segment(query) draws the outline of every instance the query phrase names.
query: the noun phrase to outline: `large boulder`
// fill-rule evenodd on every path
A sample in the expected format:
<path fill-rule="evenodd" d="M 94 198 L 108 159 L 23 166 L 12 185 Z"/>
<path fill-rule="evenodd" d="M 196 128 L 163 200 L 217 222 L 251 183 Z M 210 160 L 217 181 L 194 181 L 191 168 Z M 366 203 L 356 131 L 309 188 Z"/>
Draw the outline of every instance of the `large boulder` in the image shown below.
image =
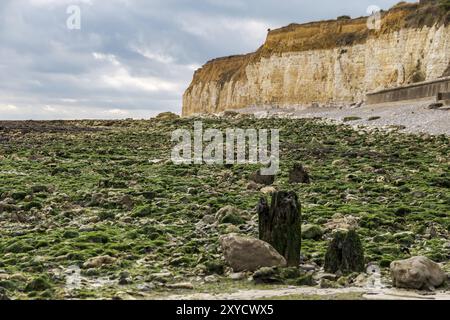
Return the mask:
<path fill-rule="evenodd" d="M 413 289 L 418 289 L 431 290 L 442 285 L 446 281 L 447 277 L 446 273 L 441 268 L 438 264 L 423 256 L 417 256 L 419 257 L 414 257 L 404 260 L 393 261 L 390 266 L 391 276 L 395 287 Z"/>
<path fill-rule="evenodd" d="M 227 234 L 219 239 L 225 259 L 229 265 L 233 268 L 234 272 L 249 271 L 255 271 L 263 267 L 282 267 L 286 266 L 286 259 L 278 253 L 272 246 L 265 242 L 257 239 L 239 236 L 235 234 Z"/>

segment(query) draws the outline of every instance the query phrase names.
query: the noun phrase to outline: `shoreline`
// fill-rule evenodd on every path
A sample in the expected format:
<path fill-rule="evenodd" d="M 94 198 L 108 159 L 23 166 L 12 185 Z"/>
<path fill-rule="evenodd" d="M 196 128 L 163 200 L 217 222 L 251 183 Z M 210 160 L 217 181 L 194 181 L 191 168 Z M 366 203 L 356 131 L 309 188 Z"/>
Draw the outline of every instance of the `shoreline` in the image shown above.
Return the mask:
<path fill-rule="evenodd" d="M 399 130 L 406 133 L 413 133 L 415 134 L 426 133 L 434 135 L 450 135 L 450 110 L 449 106 L 436 109 L 429 109 L 430 102 L 417 102 L 376 105 L 372 105 L 336 107 L 308 107 L 303 109 L 296 107 L 288 108 L 262 107 L 251 107 L 232 111 L 244 114 L 251 114 L 258 118 L 266 118 L 275 117 L 295 119 L 312 118 L 321 118 L 336 123 L 347 124 L 359 129 L 363 127 L 370 129 Z"/>

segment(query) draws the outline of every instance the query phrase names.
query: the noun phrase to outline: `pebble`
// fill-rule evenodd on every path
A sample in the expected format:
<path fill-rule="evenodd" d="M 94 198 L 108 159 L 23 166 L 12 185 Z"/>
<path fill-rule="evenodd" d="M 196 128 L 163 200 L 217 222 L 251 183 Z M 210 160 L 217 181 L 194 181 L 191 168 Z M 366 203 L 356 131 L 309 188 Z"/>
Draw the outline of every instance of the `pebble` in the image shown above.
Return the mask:
<path fill-rule="evenodd" d="M 140 291 L 144 292 L 148 292 L 154 290 L 156 287 L 156 285 L 152 283 L 144 283 L 146 284 L 141 284 L 136 286 L 136 288 Z"/>
<path fill-rule="evenodd" d="M 204 281 L 207 283 L 214 283 L 219 282 L 219 278 L 218 277 L 213 275 L 208 275 L 210 276 L 205 277 Z"/>
<path fill-rule="evenodd" d="M 272 187 L 265 187 L 261 189 L 260 192 L 264 194 L 272 194 L 276 192 L 277 191 L 276 188 Z"/>
<path fill-rule="evenodd" d="M 316 275 L 315 278 L 320 280 L 324 279 L 332 281 L 334 281 L 338 278 L 337 277 L 335 274 L 325 273 L 320 273 Z"/>
<path fill-rule="evenodd" d="M 300 268 L 305 271 L 315 271 L 317 267 L 315 265 L 309 264 L 302 264 L 304 265 L 300 265 Z"/>
<path fill-rule="evenodd" d="M 256 183 L 252 181 L 251 181 L 247 184 L 246 189 L 249 190 L 257 190 L 259 187 L 260 186 Z"/>
<path fill-rule="evenodd" d="M 180 283 L 170 284 L 166 285 L 167 288 L 172 289 L 182 289 L 193 290 L 194 288 L 193 284 L 188 282 L 182 282 L 184 283 Z"/>
<path fill-rule="evenodd" d="M 235 281 L 243 280 L 247 277 L 245 273 L 241 272 L 242 273 L 231 273 L 229 276 L 229 278 Z"/>
<path fill-rule="evenodd" d="M 165 278 L 172 277 L 172 273 L 168 272 L 162 272 L 160 273 L 155 273 L 151 274 L 152 277 L 159 278 Z"/>
<path fill-rule="evenodd" d="M 103 265 L 107 265 L 112 264 L 116 261 L 116 259 L 110 256 L 106 255 L 104 256 L 100 256 L 92 258 L 86 261 L 83 265 L 84 268 L 86 269 L 93 268 L 97 268 Z"/>

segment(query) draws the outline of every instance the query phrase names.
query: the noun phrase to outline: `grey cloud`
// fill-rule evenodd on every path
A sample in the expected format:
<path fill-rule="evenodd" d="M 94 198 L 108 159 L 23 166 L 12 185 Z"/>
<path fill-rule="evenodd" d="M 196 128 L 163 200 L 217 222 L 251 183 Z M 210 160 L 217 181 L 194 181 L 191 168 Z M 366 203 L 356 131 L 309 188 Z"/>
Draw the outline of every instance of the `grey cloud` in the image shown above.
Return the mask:
<path fill-rule="evenodd" d="M 391 6 L 397 1 L 385 0 L 350 0 L 346 1 L 322 0 L 277 1 L 273 0 L 113 0 L 109 1 L 91 0 L 78 1 L 60 0 L 8 0 L 0 2 L 0 119 L 23 119 L 139 117 L 148 117 L 163 110 L 180 111 L 182 93 L 191 80 L 194 68 L 215 57 L 254 51 L 264 40 L 267 28 L 281 27 L 290 23 L 334 18 L 340 15 L 363 16 L 368 5 L 377 5 L 384 9 Z M 79 4 L 82 11 L 82 30 L 68 30 L 66 26 L 66 9 L 69 4 Z"/>

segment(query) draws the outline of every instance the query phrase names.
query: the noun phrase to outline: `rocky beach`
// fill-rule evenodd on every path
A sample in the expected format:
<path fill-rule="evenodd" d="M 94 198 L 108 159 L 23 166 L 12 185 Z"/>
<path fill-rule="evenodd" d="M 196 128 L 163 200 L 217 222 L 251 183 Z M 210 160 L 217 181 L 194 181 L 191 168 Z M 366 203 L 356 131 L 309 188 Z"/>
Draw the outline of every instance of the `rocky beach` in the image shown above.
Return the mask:
<path fill-rule="evenodd" d="M 3 298 L 18 299 L 53 298 L 59 299 L 118 298 L 122 299 L 207 298 L 347 298 L 399 297 L 403 295 L 431 299 L 446 297 L 446 287 L 434 282 L 435 288 L 426 281 L 414 289 L 392 295 L 394 284 L 390 269 L 392 261 L 424 256 L 440 264 L 439 269 L 447 273 L 450 246 L 449 221 L 449 136 L 424 133 L 407 134 L 398 129 L 365 131 L 343 124 L 326 123 L 318 119 L 257 118 L 253 115 L 229 114 L 218 117 L 200 118 L 206 127 L 222 128 L 233 127 L 278 127 L 281 131 L 280 173 L 265 185 L 251 180 L 257 165 L 208 166 L 204 165 L 174 165 L 170 159 L 170 133 L 176 128 L 192 129 L 193 118 L 182 119 L 174 115 L 148 121 L 103 121 L 1 122 L 0 221 L 2 236 L 0 240 L 0 285 Z M 284 189 L 295 191 L 302 208 L 301 263 L 298 268 L 281 268 L 285 259 L 271 249 L 260 248 L 261 266 L 246 267 L 235 249 L 226 255 L 219 238 L 228 235 L 249 238 L 239 245 L 244 249 L 258 238 L 258 200 Z M 330 242 L 338 230 L 357 230 L 364 253 L 364 271 L 330 274 L 324 271 L 324 261 Z M 302 183 L 291 183 L 290 170 L 300 161 L 309 178 Z M 375 266 L 371 275 L 368 266 Z"/>

